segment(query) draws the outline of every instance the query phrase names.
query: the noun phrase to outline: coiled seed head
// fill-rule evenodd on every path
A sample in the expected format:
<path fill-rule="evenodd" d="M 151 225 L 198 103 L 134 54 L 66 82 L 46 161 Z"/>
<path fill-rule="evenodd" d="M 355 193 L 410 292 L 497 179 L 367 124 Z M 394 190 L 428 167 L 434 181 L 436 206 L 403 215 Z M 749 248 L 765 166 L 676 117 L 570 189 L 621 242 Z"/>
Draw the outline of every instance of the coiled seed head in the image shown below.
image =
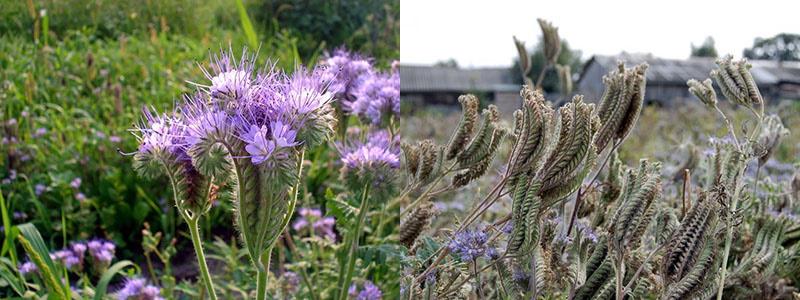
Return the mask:
<path fill-rule="evenodd" d="M 451 160 L 455 158 L 459 155 L 459 153 L 465 150 L 476 128 L 478 120 L 478 108 L 479 102 L 477 97 L 473 95 L 461 95 L 458 100 L 462 107 L 462 114 L 461 119 L 447 145 L 446 149 L 446 159 Z"/>
<path fill-rule="evenodd" d="M 711 71 L 710 76 L 715 80 L 724 96 L 733 103 L 749 107 L 753 107 L 762 103 L 763 99 L 757 86 L 749 70 L 753 66 L 744 59 L 737 61 L 733 61 L 732 55 L 727 55 L 716 61 L 718 68 Z"/>
<path fill-rule="evenodd" d="M 399 242 L 411 250 L 416 240 L 429 224 L 431 219 L 435 213 L 435 209 L 432 202 L 426 202 L 420 205 L 409 215 L 403 220 L 400 226 L 400 231 Z"/>
<path fill-rule="evenodd" d="M 641 160 L 639 170 L 635 172 L 629 169 L 625 182 L 625 187 L 618 200 L 618 208 L 611 222 L 612 244 L 616 251 L 622 251 L 623 253 L 636 247 L 641 239 L 644 230 L 651 221 L 654 213 L 654 203 L 660 197 L 661 191 L 661 181 L 660 176 L 661 164 L 657 162 L 655 163 L 650 163 L 646 160 Z"/>
<path fill-rule="evenodd" d="M 543 19 L 537 19 L 543 34 L 544 46 L 544 55 L 546 60 L 551 64 L 555 64 L 556 61 L 561 50 L 561 41 L 558 32 L 558 28 L 554 26 L 549 22 Z"/>
<path fill-rule="evenodd" d="M 623 62 L 619 62 L 618 69 L 605 76 L 603 80 L 606 86 L 606 89 L 601 99 L 598 114 L 602 125 L 595 140 L 595 144 L 600 152 L 608 145 L 610 141 L 615 140 L 620 143 L 625 139 L 635 125 L 640 114 L 643 105 L 646 82 L 646 71 L 648 67 L 646 63 L 638 65 L 627 70 Z"/>
<path fill-rule="evenodd" d="M 773 154 L 779 145 L 782 138 L 790 133 L 784 126 L 779 116 L 773 114 L 765 117 L 763 120 L 762 129 L 758 137 L 757 142 L 754 146 L 755 147 L 754 151 L 758 157 L 759 166 L 763 166 Z"/>
<path fill-rule="evenodd" d="M 694 79 L 690 79 L 687 83 L 689 87 L 689 92 L 696 96 L 701 102 L 710 108 L 713 108 L 717 106 L 717 98 L 716 93 L 712 85 L 712 79 L 707 79 L 702 82 Z"/>

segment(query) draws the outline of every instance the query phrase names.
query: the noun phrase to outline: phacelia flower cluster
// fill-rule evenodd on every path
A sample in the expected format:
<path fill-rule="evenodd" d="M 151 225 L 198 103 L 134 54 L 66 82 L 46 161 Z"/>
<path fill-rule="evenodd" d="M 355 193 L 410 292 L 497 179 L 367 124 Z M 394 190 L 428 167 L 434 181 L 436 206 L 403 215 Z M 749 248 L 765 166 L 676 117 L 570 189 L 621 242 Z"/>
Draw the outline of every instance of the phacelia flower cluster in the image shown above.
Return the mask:
<path fill-rule="evenodd" d="M 332 133 L 336 121 L 331 104 L 334 98 L 329 88 L 334 79 L 325 77 L 326 68 L 320 67 L 310 70 L 300 67 L 290 75 L 271 67 L 256 71 L 254 66 L 255 57 L 245 53 L 237 62 L 230 53 L 224 52 L 212 59 L 211 67 L 202 69 L 209 80 L 209 85 L 197 84 L 199 92 L 185 97 L 172 113 L 157 115 L 149 109 L 145 110 L 143 124 L 134 130 L 140 143 L 136 156 L 136 170 L 145 175 L 160 175 L 163 162 L 182 164 L 188 169 L 195 169 L 202 175 L 218 175 L 227 155 L 240 159 L 248 159 L 251 164 L 279 171 L 295 165 L 294 157 L 298 146 L 312 147 L 321 143 Z M 238 153 L 227 153 L 233 148 Z"/>
<path fill-rule="evenodd" d="M 481 230 L 465 230 L 456 233 L 453 239 L 448 246 L 451 252 L 459 256 L 464 261 L 473 261 L 485 255 L 487 250 L 488 235 Z"/>
<path fill-rule="evenodd" d="M 342 102 L 344 111 L 352 115 L 358 116 L 376 125 L 380 124 L 386 117 L 399 114 L 400 108 L 400 79 L 396 67 L 388 72 L 382 72 L 374 69 L 370 61 L 343 49 L 339 49 L 321 63 L 330 67 L 327 76 L 338 79 L 331 85 L 331 89 Z"/>
<path fill-rule="evenodd" d="M 148 284 L 146 280 L 142 278 L 127 278 L 124 285 L 120 290 L 116 292 L 116 298 L 119 300 L 161 300 L 165 299 L 161 295 L 161 289 L 156 286 Z"/>
<path fill-rule="evenodd" d="M 87 242 L 80 241 L 71 243 L 68 247 L 50 253 L 50 259 L 69 270 L 76 272 L 83 272 L 88 263 L 94 269 L 97 274 L 101 274 L 110 264 L 114 258 L 116 246 L 112 242 L 99 239 L 94 239 Z M 26 261 L 17 266 L 21 274 L 26 275 L 35 273 L 39 270 L 34 263 L 30 261 Z"/>
<path fill-rule="evenodd" d="M 293 229 L 298 232 L 309 227 L 316 234 L 332 240 L 336 240 L 336 235 L 334 231 L 335 219 L 332 217 L 323 217 L 321 212 L 319 209 L 311 208 L 302 208 L 298 210 L 299 216 L 292 225 Z"/>
<path fill-rule="evenodd" d="M 382 293 L 380 289 L 370 281 L 365 281 L 360 291 L 355 284 L 351 285 L 348 291 L 349 295 L 357 300 L 378 300 L 382 299 Z"/>
<path fill-rule="evenodd" d="M 392 169 L 396 169 L 400 167 L 400 140 L 399 136 L 391 137 L 388 131 L 381 130 L 371 132 L 367 138 L 366 142 L 354 142 L 349 146 L 339 147 L 342 154 L 342 164 L 344 164 L 344 173 L 357 173 L 380 174 Z"/>

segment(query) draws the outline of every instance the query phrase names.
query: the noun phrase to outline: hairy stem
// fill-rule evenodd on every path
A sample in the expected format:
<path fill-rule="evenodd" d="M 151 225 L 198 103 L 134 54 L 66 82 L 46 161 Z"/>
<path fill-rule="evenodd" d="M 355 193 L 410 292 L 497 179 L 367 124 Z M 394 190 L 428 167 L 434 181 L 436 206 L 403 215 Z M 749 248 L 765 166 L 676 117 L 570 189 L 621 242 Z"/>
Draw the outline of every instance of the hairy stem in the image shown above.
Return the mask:
<path fill-rule="evenodd" d="M 261 263 L 262 267 L 257 269 L 257 293 L 256 300 L 266 300 L 267 298 L 266 288 L 267 288 L 269 272 L 271 252 L 273 251 L 271 245 L 262 255 L 259 259 Z"/>
<path fill-rule="evenodd" d="M 198 226 L 199 216 L 186 220 L 189 226 L 190 234 L 196 254 L 200 271 L 201 279 L 207 291 L 209 296 L 211 300 L 216 300 L 217 298 L 213 285 L 210 274 L 208 270 L 204 252 L 201 244 L 201 240 Z"/>
<path fill-rule="evenodd" d="M 354 271 L 356 258 L 355 253 L 358 247 L 358 241 L 361 234 L 369 205 L 368 196 L 371 183 L 366 183 L 364 189 L 360 202 L 359 211 L 357 222 L 353 228 L 351 228 L 346 246 L 347 252 L 340 270 L 339 278 L 339 296 L 337 299 L 342 300 L 346 299 L 347 295 L 348 287 L 352 279 Z"/>

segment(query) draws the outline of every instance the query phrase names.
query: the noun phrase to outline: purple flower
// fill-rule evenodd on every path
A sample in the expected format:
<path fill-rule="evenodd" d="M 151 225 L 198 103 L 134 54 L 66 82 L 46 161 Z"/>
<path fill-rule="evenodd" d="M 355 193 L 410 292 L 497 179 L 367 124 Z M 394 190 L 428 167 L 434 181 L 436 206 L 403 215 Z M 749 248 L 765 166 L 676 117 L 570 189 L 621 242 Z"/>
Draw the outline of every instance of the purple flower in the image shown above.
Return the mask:
<path fill-rule="evenodd" d="M 473 261 L 485 254 L 488 240 L 487 234 L 481 230 L 466 230 L 456 233 L 452 241 L 450 242 L 449 247 L 452 252 L 457 255 L 464 261 Z"/>
<path fill-rule="evenodd" d="M 355 100 L 344 102 L 344 106 L 345 110 L 352 114 L 371 120 L 372 124 L 380 124 L 383 119 L 386 115 L 397 115 L 400 111 L 400 77 L 395 71 L 394 73 L 375 73 L 368 76 L 358 88 L 355 94 Z"/>
<path fill-rule="evenodd" d="M 34 138 L 38 138 L 44 136 L 48 131 L 46 128 L 42 127 L 38 128 L 37 128 L 33 135 Z"/>
<path fill-rule="evenodd" d="M 115 245 L 109 241 L 106 241 L 98 239 L 90 240 L 86 245 L 90 254 L 97 264 L 101 266 L 107 266 L 113 260 L 115 249 Z"/>
<path fill-rule="evenodd" d="M 332 217 L 325 217 L 313 223 L 313 228 L 316 233 L 329 239 L 330 240 L 336 240 L 336 235 L 333 230 L 335 223 L 335 219 Z"/>
<path fill-rule="evenodd" d="M 113 135 L 109 137 L 109 141 L 113 143 L 120 143 L 121 141 L 121 137 L 114 135 Z"/>
<path fill-rule="evenodd" d="M 147 284 L 146 280 L 142 278 L 127 278 L 124 286 L 120 290 L 116 292 L 118 300 L 160 300 L 165 299 L 160 294 L 161 292 L 159 287 Z"/>
<path fill-rule="evenodd" d="M 75 199 L 79 201 L 79 202 L 83 202 L 88 198 L 81 192 L 80 192 L 75 195 Z"/>
<path fill-rule="evenodd" d="M 361 290 L 356 298 L 358 300 L 378 300 L 382 299 L 382 293 L 379 288 L 369 281 L 366 281 L 363 286 L 363 290 Z"/>
<path fill-rule="evenodd" d="M 329 67 L 325 71 L 327 78 L 337 78 L 332 83 L 329 89 L 332 92 L 340 99 L 348 99 L 352 98 L 356 88 L 363 79 L 363 75 L 368 74 L 372 69 L 372 65 L 370 61 L 357 54 L 348 52 L 346 49 L 341 48 L 334 51 L 332 55 L 328 54 L 319 64 Z"/>
<path fill-rule="evenodd" d="M 29 261 L 20 264 L 18 267 L 19 272 L 24 276 L 38 271 L 38 269 L 34 263 Z"/>
<path fill-rule="evenodd" d="M 78 189 L 81 185 L 82 181 L 80 177 L 77 177 L 70 182 L 70 186 L 75 189 Z"/>
<path fill-rule="evenodd" d="M 145 121 L 133 131 L 138 132 L 137 138 L 140 142 L 138 153 L 150 156 L 164 154 L 172 155 L 176 160 L 189 160 L 185 153 L 185 148 L 186 144 L 184 140 L 185 135 L 185 127 L 179 119 L 163 115 L 156 115 L 149 109 L 144 109 Z"/>
<path fill-rule="evenodd" d="M 340 147 L 342 154 L 341 159 L 346 169 L 350 170 L 373 171 L 379 168 L 387 168 L 394 169 L 399 168 L 399 159 L 400 151 L 398 145 L 399 136 L 392 141 L 390 141 L 388 132 L 381 130 L 370 135 L 367 142 L 363 144 L 356 142 L 354 146 L 348 147 Z"/>
<path fill-rule="evenodd" d="M 300 217 L 291 225 L 295 231 L 299 231 L 309 227 L 314 230 L 315 234 L 322 236 L 331 240 L 335 240 L 336 236 L 334 231 L 335 219 L 332 217 L 322 217 L 322 213 L 319 209 L 311 208 L 302 208 L 298 210 Z"/>
<path fill-rule="evenodd" d="M 308 226 L 312 222 L 322 216 L 320 209 L 310 208 L 304 208 L 299 208 L 298 213 L 300 216 L 293 224 L 292 226 L 295 231 L 299 231 Z"/>
<path fill-rule="evenodd" d="M 280 150 L 284 148 L 294 147 L 298 144 L 295 140 L 296 135 L 296 131 L 290 129 L 290 128 L 279 121 L 270 124 L 269 130 L 266 126 L 257 127 L 253 125 L 243 139 L 247 142 L 245 149 L 251 156 L 253 164 L 260 164 L 274 156 L 279 159 L 284 157 L 280 157 Z"/>
<path fill-rule="evenodd" d="M 24 220 L 28 218 L 27 214 L 23 212 L 22 212 L 17 211 L 13 212 L 13 219 L 17 221 Z"/>

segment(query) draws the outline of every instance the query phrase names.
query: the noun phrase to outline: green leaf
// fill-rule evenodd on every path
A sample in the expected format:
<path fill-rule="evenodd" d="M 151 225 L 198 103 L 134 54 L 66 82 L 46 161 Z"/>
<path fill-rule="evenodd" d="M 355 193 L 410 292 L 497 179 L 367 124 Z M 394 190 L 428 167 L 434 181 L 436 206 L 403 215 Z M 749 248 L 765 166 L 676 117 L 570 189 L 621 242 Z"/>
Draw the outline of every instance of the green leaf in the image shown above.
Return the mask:
<path fill-rule="evenodd" d="M 13 271 L 7 266 L 7 262 L 3 264 L 0 264 L 0 278 L 3 278 L 14 291 L 21 297 L 25 291 L 24 284 L 19 278 L 15 276 Z"/>
<path fill-rule="evenodd" d="M 340 228 L 350 228 L 350 225 L 354 219 L 355 220 L 358 210 L 359 209 L 344 201 L 340 198 L 336 197 L 328 198 L 326 204 L 327 212 L 335 217 L 339 229 Z"/>
<path fill-rule="evenodd" d="M 118 273 L 122 271 L 125 267 L 134 266 L 132 262 L 127 260 L 123 260 L 116 263 L 109 268 L 101 277 L 95 289 L 95 293 L 94 300 L 102 300 L 106 293 L 108 285 L 113 277 Z"/>
<path fill-rule="evenodd" d="M 51 259 L 49 255 L 49 251 L 40 234 L 36 227 L 30 223 L 27 223 L 17 226 L 22 235 L 17 237 L 30 258 L 36 265 L 41 275 L 48 290 L 61 298 L 65 298 L 65 283 L 68 287 L 68 282 L 63 282 L 56 276 L 57 272 L 56 266 Z"/>
<path fill-rule="evenodd" d="M 242 0 L 236 0 L 236 4 L 240 19 L 242 27 L 250 47 L 253 49 L 258 49 L 258 42 L 256 33 L 248 15 L 245 7 Z"/>

